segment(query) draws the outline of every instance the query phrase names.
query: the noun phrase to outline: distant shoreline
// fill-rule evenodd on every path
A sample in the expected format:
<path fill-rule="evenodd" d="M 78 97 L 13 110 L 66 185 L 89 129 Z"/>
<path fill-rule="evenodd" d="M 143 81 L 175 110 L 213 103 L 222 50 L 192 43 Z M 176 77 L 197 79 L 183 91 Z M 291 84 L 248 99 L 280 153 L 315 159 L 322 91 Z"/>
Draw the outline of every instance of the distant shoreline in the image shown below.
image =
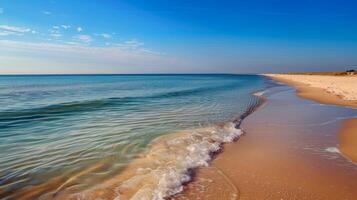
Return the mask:
<path fill-rule="evenodd" d="M 301 97 L 313 100 L 321 103 L 339 105 L 344 106 L 348 106 L 352 107 L 357 108 L 357 87 L 353 87 L 357 84 L 357 76 L 344 76 L 320 75 L 286 74 L 262 74 L 264 75 L 291 86 L 297 89 L 297 95 Z"/>

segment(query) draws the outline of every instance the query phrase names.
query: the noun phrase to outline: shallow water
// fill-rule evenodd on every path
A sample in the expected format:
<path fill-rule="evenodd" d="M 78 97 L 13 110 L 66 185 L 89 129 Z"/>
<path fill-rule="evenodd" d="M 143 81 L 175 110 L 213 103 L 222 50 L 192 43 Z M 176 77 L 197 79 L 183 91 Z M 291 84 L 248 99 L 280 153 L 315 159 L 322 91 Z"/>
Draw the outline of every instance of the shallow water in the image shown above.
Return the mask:
<path fill-rule="evenodd" d="M 338 132 L 344 119 L 357 117 L 357 109 L 347 107 L 321 104 L 313 101 L 296 97 L 295 89 L 287 86 L 282 85 L 277 87 L 271 87 L 263 92 L 267 100 L 260 108 L 245 119 L 242 124 L 246 134 L 235 143 L 224 144 L 224 151 L 211 162 L 209 167 L 202 167 L 197 170 L 193 180 L 186 184 L 183 191 L 169 198 L 173 200 L 202 199 L 209 200 L 258 199 L 357 199 L 357 165 L 339 151 Z"/>
<path fill-rule="evenodd" d="M 87 190 L 118 175 L 136 157 L 145 150 L 148 144 L 158 137 L 183 130 L 188 134 L 201 127 L 211 127 L 215 124 L 223 122 L 227 123 L 232 121 L 245 112 L 248 107 L 258 100 L 251 93 L 263 90 L 270 84 L 265 77 L 249 75 L 99 75 L 53 76 L 0 76 L 0 197 L 5 199 L 16 198 L 36 198 L 40 197 L 49 198 L 48 194 L 54 194 L 66 190 L 80 191 Z"/>

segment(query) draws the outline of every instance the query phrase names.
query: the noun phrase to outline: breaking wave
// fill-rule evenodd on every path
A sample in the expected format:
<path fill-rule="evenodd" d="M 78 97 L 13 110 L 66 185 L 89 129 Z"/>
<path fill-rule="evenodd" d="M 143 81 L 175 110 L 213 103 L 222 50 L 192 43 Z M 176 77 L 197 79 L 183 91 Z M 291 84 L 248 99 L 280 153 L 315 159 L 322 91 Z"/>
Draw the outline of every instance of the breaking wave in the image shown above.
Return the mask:
<path fill-rule="evenodd" d="M 208 162 L 212 159 L 212 155 L 220 150 L 223 143 L 231 142 L 243 134 L 242 130 L 236 127 L 237 123 L 229 122 L 231 123 L 222 124 L 179 132 L 163 136 L 157 139 L 150 144 L 147 150 L 125 168 L 123 172 L 102 184 L 98 187 L 90 189 L 86 191 L 72 195 L 70 198 L 75 199 L 119 199 L 146 200 L 144 199 L 161 200 L 177 193 L 183 191 L 183 184 L 191 180 L 191 170 L 203 166 L 208 166 Z"/>

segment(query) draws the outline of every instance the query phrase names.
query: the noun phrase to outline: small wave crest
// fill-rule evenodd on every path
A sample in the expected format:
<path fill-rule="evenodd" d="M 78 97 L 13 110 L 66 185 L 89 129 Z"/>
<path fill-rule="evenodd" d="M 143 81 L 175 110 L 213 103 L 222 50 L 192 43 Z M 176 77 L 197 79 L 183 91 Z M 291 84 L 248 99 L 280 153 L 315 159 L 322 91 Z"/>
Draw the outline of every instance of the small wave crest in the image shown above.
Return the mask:
<path fill-rule="evenodd" d="M 145 150 L 132 161 L 118 174 L 91 188 L 79 191 L 67 190 L 59 191 L 54 194 L 56 199 L 84 199 L 88 200 L 95 199 L 145 200 L 162 200 L 174 195 L 182 191 L 185 183 L 189 182 L 192 178 L 193 173 L 195 168 L 208 166 L 214 154 L 220 151 L 223 143 L 231 142 L 240 137 L 244 133 L 240 127 L 242 120 L 255 110 L 258 106 L 262 104 L 264 99 L 260 96 L 256 96 L 248 103 L 246 111 L 232 122 L 215 124 L 207 126 L 173 133 L 161 136 L 150 143 Z"/>
<path fill-rule="evenodd" d="M 231 85 L 204 87 L 189 89 L 176 90 L 178 91 L 161 92 L 156 94 L 140 96 L 115 97 L 69 102 L 62 103 L 20 110 L 14 110 L 0 111 L 0 128 L 6 128 L 15 124 L 26 123 L 30 123 L 34 121 L 39 119 L 49 121 L 69 116 L 71 114 L 75 114 L 92 111 L 100 110 L 104 110 L 110 108 L 114 108 L 116 109 L 121 106 L 136 105 L 140 104 L 147 103 L 152 100 L 185 97 L 192 95 L 196 95 L 207 92 L 212 91 L 218 90 L 220 91 L 224 90 L 228 90 L 239 86 L 232 84 Z"/>
<path fill-rule="evenodd" d="M 334 153 L 340 153 L 339 149 L 336 147 L 329 147 L 325 149 L 327 152 Z"/>
<path fill-rule="evenodd" d="M 264 95 L 266 91 L 261 91 L 253 93 L 254 96 L 256 96 L 260 97 Z"/>
<path fill-rule="evenodd" d="M 117 198 L 123 200 L 123 199 L 142 200 L 146 199 L 161 200 L 167 197 L 182 191 L 184 183 L 190 181 L 191 177 L 191 170 L 198 167 L 204 166 L 208 166 L 208 162 L 212 159 L 212 155 L 220 150 L 223 143 L 230 142 L 239 137 L 243 133 L 241 129 L 237 128 L 235 123 L 231 122 L 230 123 L 222 124 L 180 132 L 163 136 L 157 139 L 150 144 L 147 150 L 131 163 L 119 174 L 98 187 L 84 191 L 71 197 L 74 199 L 112 199 Z"/>

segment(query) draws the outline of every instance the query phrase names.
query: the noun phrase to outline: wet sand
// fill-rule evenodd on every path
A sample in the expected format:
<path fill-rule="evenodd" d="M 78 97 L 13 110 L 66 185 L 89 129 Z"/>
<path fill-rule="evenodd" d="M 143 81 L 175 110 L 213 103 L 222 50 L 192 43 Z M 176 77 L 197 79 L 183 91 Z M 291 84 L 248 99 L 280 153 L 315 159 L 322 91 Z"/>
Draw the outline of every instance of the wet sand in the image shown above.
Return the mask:
<path fill-rule="evenodd" d="M 340 148 L 339 146 L 340 151 L 348 157 L 354 162 L 357 163 L 357 118 L 351 118 L 353 119 L 344 120 L 342 129 L 340 129 L 339 134 L 339 142 Z"/>
<path fill-rule="evenodd" d="M 321 88 L 313 87 L 311 85 L 304 83 L 304 77 L 310 78 L 317 77 L 317 78 L 322 77 L 326 80 L 326 77 L 331 79 L 331 88 L 336 87 L 344 82 L 349 82 L 357 80 L 357 76 L 329 76 L 307 75 L 296 75 L 274 74 L 266 75 L 274 79 L 294 87 L 298 96 L 309 99 L 313 100 L 320 103 L 337 105 L 346 106 L 357 108 L 357 100 L 347 100 L 340 96 Z M 355 162 L 357 162 L 357 137 L 355 133 L 357 133 L 357 126 L 355 125 L 357 121 L 354 119 L 348 119 L 343 122 L 343 128 L 338 131 L 340 144 L 339 149 L 344 155 Z M 353 91 L 352 93 L 351 91 L 349 99 L 355 99 Z M 333 80 L 336 82 L 332 84 Z M 353 88 L 356 90 L 357 86 Z M 352 85 L 355 85 L 354 81 Z M 300 82 L 299 77 L 301 80 Z"/>
<path fill-rule="evenodd" d="M 246 118 L 242 125 L 246 133 L 235 143 L 225 144 L 223 152 L 216 157 L 208 168 L 200 168 L 194 176 L 194 180 L 186 185 L 183 192 L 173 197 L 173 199 L 308 199 L 357 199 L 357 166 L 338 152 L 338 141 L 337 132 L 342 124 L 342 119 L 357 116 L 357 111 L 346 107 L 323 105 L 296 97 L 292 88 L 281 86 L 274 89 L 264 106 Z"/>

